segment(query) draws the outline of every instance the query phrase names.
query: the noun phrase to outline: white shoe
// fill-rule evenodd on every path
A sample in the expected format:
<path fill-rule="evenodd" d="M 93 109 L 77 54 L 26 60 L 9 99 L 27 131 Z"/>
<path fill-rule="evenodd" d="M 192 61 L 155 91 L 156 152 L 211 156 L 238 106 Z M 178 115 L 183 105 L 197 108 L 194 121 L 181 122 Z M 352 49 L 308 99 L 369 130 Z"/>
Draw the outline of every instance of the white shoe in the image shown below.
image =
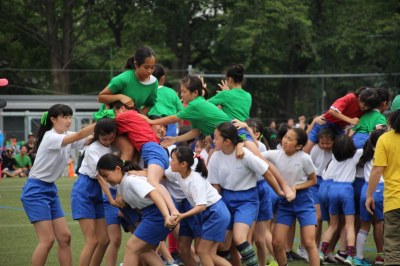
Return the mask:
<path fill-rule="evenodd" d="M 299 246 L 297 252 L 298 255 L 307 261 L 309 261 L 308 256 L 307 250 L 304 248 L 305 247 Z"/>

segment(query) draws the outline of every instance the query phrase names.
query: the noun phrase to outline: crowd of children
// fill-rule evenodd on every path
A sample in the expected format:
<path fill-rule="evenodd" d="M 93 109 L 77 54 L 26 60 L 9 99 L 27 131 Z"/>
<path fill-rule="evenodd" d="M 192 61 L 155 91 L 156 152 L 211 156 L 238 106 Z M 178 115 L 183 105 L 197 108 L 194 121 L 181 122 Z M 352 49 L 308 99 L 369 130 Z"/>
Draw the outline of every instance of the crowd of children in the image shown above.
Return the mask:
<path fill-rule="evenodd" d="M 187 76 L 181 80 L 180 100 L 173 90 L 164 86 L 165 72 L 156 62 L 155 52 L 146 47 L 137 50 L 134 56 L 128 60 L 126 71 L 112 79 L 106 88 L 99 93 L 98 101 L 104 104 L 94 116 L 97 122 L 77 132 L 70 132 L 72 109 L 62 104 L 53 105 L 42 117 L 38 138 L 36 158 L 21 196 L 24 209 L 38 236 L 38 243 L 32 256 L 32 265 L 44 265 L 55 240 L 58 244 L 59 265 L 72 265 L 71 237 L 58 196 L 55 181 L 60 178 L 70 156 L 71 149 L 86 146 L 78 177 L 71 191 L 71 206 L 73 219 L 78 220 L 86 242 L 79 256 L 79 265 L 100 265 L 104 258 L 106 265 L 117 265 L 117 256 L 121 241 L 121 227 L 132 235 L 125 245 L 123 265 L 250 265 L 287 265 L 294 253 L 292 248 L 296 219 L 300 225 L 301 244 L 298 252 L 312 265 L 328 262 L 342 262 L 349 265 L 371 265 L 363 256 L 366 239 L 372 223 L 377 250 L 375 264 L 383 264 L 383 177 L 373 194 L 375 207 L 372 214 L 364 203 L 369 200 L 367 190 L 376 143 L 387 128 L 386 118 L 382 113 L 388 108 L 389 94 L 386 90 L 364 87 L 335 101 L 326 113 L 316 117 L 307 130 L 303 128 L 281 124 L 278 129 L 264 128 L 260 119 L 250 118 L 251 95 L 242 88 L 244 69 L 241 64 L 227 70 L 226 79 L 219 84 L 222 91 L 209 99 L 204 80 L 197 76 Z M 191 128 L 184 133 L 177 126 L 184 120 L 190 122 Z M 180 257 L 173 256 L 165 243 L 168 235 L 169 248 L 178 251 Z M 328 222 L 327 230 L 322 232 L 322 221 Z M 335 255 L 334 250 L 340 238 L 340 249 Z"/>

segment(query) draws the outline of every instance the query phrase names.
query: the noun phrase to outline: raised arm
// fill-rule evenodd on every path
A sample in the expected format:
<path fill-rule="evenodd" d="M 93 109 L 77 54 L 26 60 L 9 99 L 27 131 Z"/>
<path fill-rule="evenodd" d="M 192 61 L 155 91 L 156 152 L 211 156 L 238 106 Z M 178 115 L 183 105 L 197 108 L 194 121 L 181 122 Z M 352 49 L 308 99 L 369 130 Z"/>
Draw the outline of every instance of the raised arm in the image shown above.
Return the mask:
<path fill-rule="evenodd" d="M 85 127 L 79 131 L 74 133 L 69 134 L 64 137 L 62 142 L 62 146 L 65 146 L 72 143 L 87 137 L 94 132 L 95 123 Z"/>
<path fill-rule="evenodd" d="M 130 107 L 133 107 L 134 105 L 134 101 L 129 97 L 123 94 L 113 94 L 108 87 L 105 87 L 98 95 L 98 102 L 106 104 L 110 104 L 116 102 L 116 101 L 120 101 L 124 104 Z"/>

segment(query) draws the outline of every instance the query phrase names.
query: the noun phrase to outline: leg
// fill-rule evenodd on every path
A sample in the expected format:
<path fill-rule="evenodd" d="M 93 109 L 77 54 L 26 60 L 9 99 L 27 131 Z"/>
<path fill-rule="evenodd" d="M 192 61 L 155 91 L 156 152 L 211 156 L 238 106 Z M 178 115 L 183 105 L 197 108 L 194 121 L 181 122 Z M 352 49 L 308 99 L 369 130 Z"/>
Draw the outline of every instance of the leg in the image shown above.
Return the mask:
<path fill-rule="evenodd" d="M 291 228 L 287 225 L 283 224 L 275 224 L 274 227 L 273 234 L 273 238 L 272 242 L 274 254 L 277 261 L 279 265 L 286 265 L 287 263 L 286 253 L 285 246 L 287 242 L 287 237 Z"/>
<path fill-rule="evenodd" d="M 313 225 L 309 225 L 301 228 L 301 236 L 302 242 L 307 251 L 309 261 L 309 265 L 313 265 L 315 266 L 320 265 L 319 257 L 318 254 L 318 250 L 315 241 L 315 226 Z"/>
<path fill-rule="evenodd" d="M 185 265 L 190 266 L 197 266 L 197 263 L 193 256 L 192 257 L 191 253 L 193 238 L 185 236 L 180 236 L 179 238 L 178 247 L 179 253 Z"/>
<path fill-rule="evenodd" d="M 317 247 L 320 245 L 321 238 L 322 232 L 322 218 L 321 213 L 320 204 L 315 204 L 316 215 L 317 219 L 316 232 L 316 237 L 315 239 Z"/>
<path fill-rule="evenodd" d="M 144 265 L 164 266 L 164 264 L 161 258 L 155 251 L 151 249 L 151 250 L 145 252 L 139 255 L 142 262 L 142 265 Z"/>
<path fill-rule="evenodd" d="M 118 135 L 120 136 L 117 136 L 114 142 L 114 144 L 121 152 L 121 159 L 124 160 L 132 160 L 134 155 L 134 148 L 132 144 L 129 141 L 127 137 L 123 135 Z"/>
<path fill-rule="evenodd" d="M 354 256 L 355 239 L 355 235 L 354 226 L 355 216 L 353 215 L 345 215 L 345 225 L 347 233 L 347 246 L 348 256 Z"/>
<path fill-rule="evenodd" d="M 110 242 L 106 251 L 106 266 L 112 266 L 116 265 L 118 256 L 118 251 L 120 247 L 121 243 L 121 237 L 122 239 L 120 225 L 118 224 L 112 224 L 107 227 L 108 234 L 110 239 Z"/>
<path fill-rule="evenodd" d="M 333 236 L 337 230 L 338 226 L 339 219 L 338 215 L 330 215 L 330 221 L 329 225 L 327 229 L 323 235 L 322 239 L 321 252 L 326 256 L 329 250 L 329 244 L 333 237 Z"/>
<path fill-rule="evenodd" d="M 32 266 L 41 265 L 45 265 L 48 255 L 48 254 L 52 247 L 54 243 L 55 237 L 53 233 L 53 230 L 52 221 L 48 220 L 46 221 L 41 221 L 33 223 L 38 239 L 38 243 L 32 255 Z"/>
<path fill-rule="evenodd" d="M 260 221 L 256 223 L 255 230 L 253 236 L 254 241 L 256 246 L 257 252 L 258 261 L 259 265 L 266 265 L 267 259 L 267 245 L 265 236 L 266 234 L 267 229 L 267 225 L 270 221 L 271 220 L 267 221 Z"/>
<path fill-rule="evenodd" d="M 60 265 L 62 266 L 66 265 L 66 266 L 70 265 L 72 266 L 72 260 L 71 239 L 71 234 L 67 226 L 65 217 L 61 217 L 54 220 L 52 220 L 53 229 L 54 233 L 58 246 L 58 257 Z"/>
<path fill-rule="evenodd" d="M 79 265 L 89 265 L 92 258 L 92 256 L 97 246 L 97 237 L 95 227 L 95 220 L 93 219 L 80 219 L 79 222 L 82 231 L 85 239 L 85 244 L 83 248 L 79 257 Z"/>
<path fill-rule="evenodd" d="M 383 228 L 383 221 L 374 221 L 373 225 L 374 231 L 374 238 L 376 246 L 377 252 L 378 253 L 383 253 L 383 245 L 384 247 L 383 236 L 384 233 Z"/>
<path fill-rule="evenodd" d="M 268 220 L 266 225 L 267 227 L 265 236 L 266 240 L 266 245 L 269 252 L 271 256 L 274 256 L 272 242 L 272 235 L 274 224 L 272 220 L 269 221 Z"/>
<path fill-rule="evenodd" d="M 217 255 L 218 242 L 217 244 L 217 242 L 201 239 L 200 238 L 199 244 L 197 250 L 198 254 L 200 257 L 201 262 L 203 266 L 211 266 L 215 265 L 222 266 L 227 266 L 231 265 L 227 260 Z"/>
<path fill-rule="evenodd" d="M 90 265 L 100 265 L 102 261 L 107 248 L 110 242 L 110 240 L 108 236 L 106 222 L 105 218 L 100 218 L 102 219 L 96 219 L 95 222 L 96 229 L 95 230 L 97 237 L 97 246 L 92 256 L 92 258 L 90 262 Z"/>
<path fill-rule="evenodd" d="M 367 238 L 371 223 L 366 221 L 360 220 L 360 228 L 357 234 L 356 241 L 356 254 L 357 258 L 362 259 L 364 258 L 363 255 L 364 250 Z"/>
<path fill-rule="evenodd" d="M 127 242 L 125 249 L 125 254 L 123 262 L 124 265 L 137 266 L 141 265 L 140 264 L 139 262 L 141 254 L 147 253 L 148 252 L 152 250 L 152 246 L 146 242 L 138 238 L 134 235 L 132 235 Z M 152 261 L 153 257 L 150 253 L 149 257 Z M 162 263 L 161 259 L 160 260 Z"/>

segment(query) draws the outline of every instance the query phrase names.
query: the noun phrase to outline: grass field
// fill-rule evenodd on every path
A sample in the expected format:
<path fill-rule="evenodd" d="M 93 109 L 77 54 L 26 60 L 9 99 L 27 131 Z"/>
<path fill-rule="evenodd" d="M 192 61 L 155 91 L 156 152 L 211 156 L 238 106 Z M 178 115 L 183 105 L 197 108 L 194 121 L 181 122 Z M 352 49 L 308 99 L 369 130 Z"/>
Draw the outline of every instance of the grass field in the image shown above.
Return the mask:
<path fill-rule="evenodd" d="M 3 179 L 0 179 L 0 265 L 5 266 L 17 266 L 30 265 L 31 254 L 37 243 L 35 232 L 33 227 L 29 222 L 26 216 L 19 198 L 21 193 L 21 190 L 27 179 L 13 178 L 15 179 Z M 56 182 L 59 190 L 59 196 L 64 210 L 69 228 L 72 234 L 72 248 L 74 265 L 78 265 L 78 258 L 83 245 L 83 236 L 78 222 L 72 220 L 70 205 L 70 194 L 74 178 L 62 178 Z M 367 244 L 366 257 L 371 260 L 374 258 L 375 252 L 373 241 L 370 235 Z M 56 250 L 56 243 L 49 255 L 46 265 L 58 265 Z M 129 237 L 129 234 L 123 234 L 123 238 L 118 261 L 122 261 L 123 256 L 124 244 Z M 308 265 L 304 262 L 290 262 L 290 265 Z M 298 242 L 298 234 L 295 240 L 295 250 L 297 250 Z"/>

